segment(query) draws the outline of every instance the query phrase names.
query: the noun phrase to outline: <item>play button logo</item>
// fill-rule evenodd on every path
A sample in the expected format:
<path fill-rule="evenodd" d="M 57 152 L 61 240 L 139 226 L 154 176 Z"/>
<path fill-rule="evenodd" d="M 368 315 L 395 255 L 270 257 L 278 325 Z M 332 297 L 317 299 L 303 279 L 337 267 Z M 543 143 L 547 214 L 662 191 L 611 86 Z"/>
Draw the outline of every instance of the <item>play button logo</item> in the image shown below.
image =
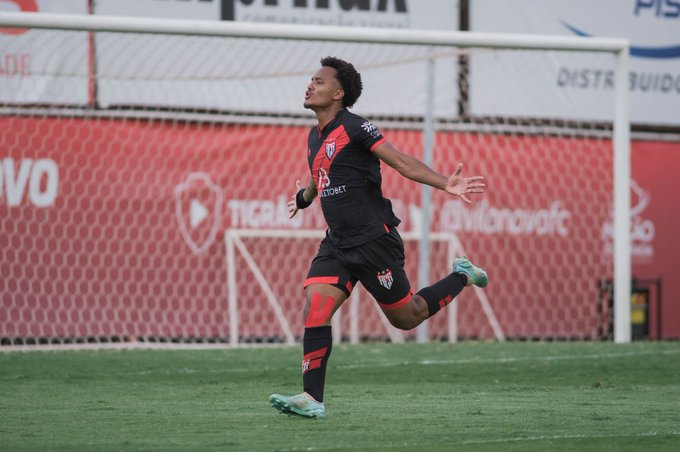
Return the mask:
<path fill-rule="evenodd" d="M 190 225 L 193 230 L 208 217 L 208 211 L 206 207 L 199 201 L 192 198 L 190 206 Z"/>
<path fill-rule="evenodd" d="M 184 182 L 175 187 L 176 215 L 180 234 L 194 254 L 204 254 L 215 240 L 221 221 L 221 215 L 223 198 L 222 189 L 211 180 L 209 175 L 205 173 L 190 173 Z"/>

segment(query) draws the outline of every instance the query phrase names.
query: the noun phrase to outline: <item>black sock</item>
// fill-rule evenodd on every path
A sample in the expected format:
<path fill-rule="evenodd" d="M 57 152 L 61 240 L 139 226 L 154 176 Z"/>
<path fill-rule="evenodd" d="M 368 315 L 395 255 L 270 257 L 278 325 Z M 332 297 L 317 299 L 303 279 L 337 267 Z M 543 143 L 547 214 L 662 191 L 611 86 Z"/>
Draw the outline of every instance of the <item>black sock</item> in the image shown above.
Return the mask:
<path fill-rule="evenodd" d="M 428 306 L 429 317 L 433 316 L 443 307 L 452 301 L 463 289 L 467 283 L 467 275 L 460 273 L 452 273 L 433 285 L 423 288 L 415 294 L 422 297 L 426 302 Z"/>
<path fill-rule="evenodd" d="M 323 402 L 326 367 L 332 348 L 332 326 L 322 326 L 316 327 L 305 328 L 303 343 L 303 351 L 304 355 L 302 365 L 304 391 L 306 392 L 319 402 Z"/>

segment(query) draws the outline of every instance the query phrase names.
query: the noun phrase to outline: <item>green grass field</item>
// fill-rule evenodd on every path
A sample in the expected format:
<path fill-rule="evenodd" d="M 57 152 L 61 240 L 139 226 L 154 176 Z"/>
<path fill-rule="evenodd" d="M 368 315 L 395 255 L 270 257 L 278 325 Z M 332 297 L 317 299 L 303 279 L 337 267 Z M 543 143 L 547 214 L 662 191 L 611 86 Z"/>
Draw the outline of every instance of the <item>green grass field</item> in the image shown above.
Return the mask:
<path fill-rule="evenodd" d="M 266 401 L 271 392 L 299 393 L 301 348 L 259 348 L 224 350 L 156 350 L 24 352 L 0 352 L 0 450 L 10 451 L 528 451 L 680 451 L 680 342 L 616 344 L 606 343 L 465 343 L 455 344 L 376 344 L 335 346 L 329 365 L 326 394 L 327 418 L 305 419 L 278 414 Z"/>

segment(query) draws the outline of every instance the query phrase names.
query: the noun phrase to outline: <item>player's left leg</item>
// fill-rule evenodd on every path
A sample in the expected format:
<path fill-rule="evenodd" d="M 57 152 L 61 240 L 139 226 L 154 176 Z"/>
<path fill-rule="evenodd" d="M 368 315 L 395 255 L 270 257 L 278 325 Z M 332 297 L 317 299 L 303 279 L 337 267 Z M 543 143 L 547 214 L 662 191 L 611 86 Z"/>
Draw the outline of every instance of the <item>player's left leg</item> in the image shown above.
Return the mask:
<path fill-rule="evenodd" d="M 392 304 L 381 303 L 381 307 L 388 320 L 397 328 L 407 330 L 413 329 L 425 320 L 432 316 L 449 303 L 467 286 L 487 287 L 488 281 L 488 276 L 486 272 L 469 261 L 467 257 L 453 259 L 452 273 L 433 284 L 422 289 L 408 299 L 403 299 Z"/>
<path fill-rule="evenodd" d="M 428 309 L 427 304 L 421 297 L 414 294 L 404 268 L 405 259 L 403 242 L 395 227 L 390 227 L 386 234 L 368 243 L 352 250 L 352 254 L 355 267 L 351 270 L 377 302 L 392 325 L 403 330 L 412 329 L 428 318 Z"/>
<path fill-rule="evenodd" d="M 409 281 L 404 270 L 403 242 L 395 229 L 391 227 L 389 233 L 370 243 L 362 251 L 367 260 L 366 265 L 357 275 L 366 288 L 378 302 L 385 315 L 393 326 L 403 330 L 413 329 L 432 316 L 449 303 L 468 285 L 486 286 L 488 279 L 485 272 L 464 258 L 454 260 L 452 273 L 413 295 Z M 377 273 L 371 272 L 377 269 Z"/>
<path fill-rule="evenodd" d="M 393 326 L 403 330 L 410 330 L 416 327 L 426 320 L 434 315 L 442 308 L 452 301 L 464 288 L 469 282 L 468 276 L 460 272 L 453 272 L 431 285 L 392 303 L 388 303 L 378 300 L 383 312 Z"/>

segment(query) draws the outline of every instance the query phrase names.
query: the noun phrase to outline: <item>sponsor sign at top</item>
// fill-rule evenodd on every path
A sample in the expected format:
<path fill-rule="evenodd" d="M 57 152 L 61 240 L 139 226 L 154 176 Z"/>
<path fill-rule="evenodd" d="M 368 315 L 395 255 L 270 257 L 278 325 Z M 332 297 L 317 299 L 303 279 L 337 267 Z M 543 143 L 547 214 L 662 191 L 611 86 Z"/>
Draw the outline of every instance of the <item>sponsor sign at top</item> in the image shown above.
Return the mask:
<path fill-rule="evenodd" d="M 425 110 L 428 48 L 419 47 L 302 41 L 280 41 L 252 39 L 167 38 L 99 34 L 97 43 L 98 65 L 98 99 L 101 106 L 153 106 L 180 108 L 203 108 L 252 113 L 281 114 L 310 114 L 302 106 L 304 91 L 322 56 L 333 55 L 352 62 L 362 75 L 365 93 L 353 109 L 359 114 L 421 116 Z M 97 0 L 94 14 L 155 18 L 250 22 L 300 25 L 458 30 L 458 3 L 451 0 Z M 440 116 L 453 117 L 457 111 L 457 87 L 453 85 L 457 63 L 456 56 L 449 56 L 438 64 L 436 71 L 437 100 L 435 111 Z M 124 58 L 121 48 L 130 55 Z"/>
<path fill-rule="evenodd" d="M 630 71 L 627 84 L 630 91 L 631 122 L 644 124 L 680 125 L 680 0 L 554 0 L 546 3 L 533 0 L 471 0 L 470 22 L 472 31 L 557 35 L 577 37 L 622 37 L 630 40 Z M 543 63 L 527 63 L 522 69 L 515 67 L 514 75 L 507 76 L 514 83 L 526 83 L 532 99 L 509 102 L 502 109 L 488 92 L 498 87 L 490 83 L 481 90 L 478 82 L 479 100 L 470 104 L 480 113 L 499 112 L 524 116 L 591 118 L 611 118 L 613 87 L 613 64 L 587 54 L 577 54 L 573 59 L 563 58 L 565 54 L 553 54 L 550 60 L 541 59 Z M 542 85 L 532 82 L 531 77 L 538 70 L 552 76 Z"/>
<path fill-rule="evenodd" d="M 97 14 L 173 18 L 275 23 L 391 28 L 432 29 L 457 30 L 458 17 L 457 2 L 448 0 L 430 0 L 426 1 L 402 0 L 98 0 L 95 11 Z"/>
<path fill-rule="evenodd" d="M 410 18 L 407 4 L 407 0 L 383 0 L 379 1 L 361 0 L 294 0 L 273 0 L 267 1 L 229 0 L 222 3 L 222 20 L 287 23 L 328 24 L 346 26 L 404 28 L 410 27 L 409 22 Z"/>

